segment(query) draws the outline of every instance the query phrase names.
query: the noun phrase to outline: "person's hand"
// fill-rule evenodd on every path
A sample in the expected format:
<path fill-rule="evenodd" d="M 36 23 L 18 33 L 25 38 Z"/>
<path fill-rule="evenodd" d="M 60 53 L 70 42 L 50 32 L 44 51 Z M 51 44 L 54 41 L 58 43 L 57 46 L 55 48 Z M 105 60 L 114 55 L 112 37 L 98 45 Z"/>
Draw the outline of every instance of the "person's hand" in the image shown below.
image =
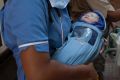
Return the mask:
<path fill-rule="evenodd" d="M 107 20 L 111 22 L 115 22 L 120 21 L 120 9 L 119 9 L 115 11 L 108 11 L 107 18 Z"/>
<path fill-rule="evenodd" d="M 87 80 L 98 80 L 98 75 L 92 63 L 90 63 L 89 65 L 88 63 L 89 75 L 88 73 L 89 79 Z"/>
<path fill-rule="evenodd" d="M 80 71 L 82 72 L 79 74 L 81 76 L 80 80 L 98 80 L 98 75 L 93 65 L 93 63 L 91 63 L 83 65 L 83 68 L 80 69 L 84 71 Z M 80 64 L 80 66 L 81 66 L 81 65 Z"/>

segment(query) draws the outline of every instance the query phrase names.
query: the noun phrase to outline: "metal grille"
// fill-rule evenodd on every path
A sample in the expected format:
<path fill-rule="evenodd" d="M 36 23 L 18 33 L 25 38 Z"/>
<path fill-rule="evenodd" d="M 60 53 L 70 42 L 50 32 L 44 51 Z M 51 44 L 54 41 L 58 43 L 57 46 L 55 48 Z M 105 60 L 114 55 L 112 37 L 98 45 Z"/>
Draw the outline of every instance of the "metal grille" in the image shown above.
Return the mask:
<path fill-rule="evenodd" d="M 104 80 L 120 80 L 120 69 L 115 63 L 115 61 L 113 57 L 112 58 L 108 57 L 106 59 L 105 69 L 104 76 Z"/>

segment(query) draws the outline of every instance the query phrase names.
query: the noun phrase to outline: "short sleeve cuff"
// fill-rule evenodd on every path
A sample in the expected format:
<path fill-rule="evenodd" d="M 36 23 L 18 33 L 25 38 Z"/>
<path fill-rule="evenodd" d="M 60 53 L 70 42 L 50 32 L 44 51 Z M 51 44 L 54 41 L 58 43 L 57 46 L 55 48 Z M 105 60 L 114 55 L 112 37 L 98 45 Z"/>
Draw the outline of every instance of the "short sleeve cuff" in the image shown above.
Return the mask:
<path fill-rule="evenodd" d="M 18 46 L 18 47 L 20 50 L 21 51 L 25 50 L 26 49 L 30 46 L 34 46 L 36 50 L 36 51 L 41 52 L 49 52 L 49 46 L 48 41 L 43 41 L 41 42 L 35 42 L 23 44 Z"/>

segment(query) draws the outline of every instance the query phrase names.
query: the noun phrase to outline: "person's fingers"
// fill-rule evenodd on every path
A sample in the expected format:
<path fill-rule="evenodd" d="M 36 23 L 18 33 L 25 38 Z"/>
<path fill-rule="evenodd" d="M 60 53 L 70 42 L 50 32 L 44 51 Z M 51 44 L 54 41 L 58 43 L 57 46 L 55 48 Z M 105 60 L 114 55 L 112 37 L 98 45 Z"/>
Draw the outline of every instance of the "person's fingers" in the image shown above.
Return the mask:
<path fill-rule="evenodd" d="M 93 63 L 89 63 L 88 65 L 93 67 Z"/>
<path fill-rule="evenodd" d="M 93 80 L 97 80 L 98 79 L 98 75 L 93 65 L 93 63 L 92 63 L 88 64 L 88 65 L 90 69 L 88 70 L 90 70 L 89 73 L 91 79 Z"/>
<path fill-rule="evenodd" d="M 115 11 L 108 11 L 108 13 L 107 20 L 113 22 L 119 21 L 120 19 L 120 9 L 119 9 Z"/>

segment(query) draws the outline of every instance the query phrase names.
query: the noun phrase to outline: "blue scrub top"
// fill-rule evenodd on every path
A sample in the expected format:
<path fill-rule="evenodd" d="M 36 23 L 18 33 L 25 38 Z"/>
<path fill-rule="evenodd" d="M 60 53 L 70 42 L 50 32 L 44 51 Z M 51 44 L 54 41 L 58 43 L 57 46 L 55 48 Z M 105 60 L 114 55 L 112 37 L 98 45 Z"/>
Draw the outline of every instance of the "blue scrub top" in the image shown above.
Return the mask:
<path fill-rule="evenodd" d="M 58 16 L 58 15 L 55 9 L 53 7 L 48 13 L 48 4 L 49 0 L 8 0 L 3 11 L 3 21 L 2 34 L 6 45 L 13 51 L 16 61 L 18 68 L 18 80 L 25 80 L 25 77 L 22 65 L 21 66 L 21 62 L 20 55 L 21 51 L 32 45 L 34 45 L 37 51 L 41 52 L 48 52 L 51 54 L 54 50 L 55 49 L 61 47 L 70 30 L 71 26 L 71 21 L 66 8 L 64 9 L 58 9 L 59 12 L 61 16 Z M 49 13 L 51 15 L 52 21 L 50 21 Z"/>

